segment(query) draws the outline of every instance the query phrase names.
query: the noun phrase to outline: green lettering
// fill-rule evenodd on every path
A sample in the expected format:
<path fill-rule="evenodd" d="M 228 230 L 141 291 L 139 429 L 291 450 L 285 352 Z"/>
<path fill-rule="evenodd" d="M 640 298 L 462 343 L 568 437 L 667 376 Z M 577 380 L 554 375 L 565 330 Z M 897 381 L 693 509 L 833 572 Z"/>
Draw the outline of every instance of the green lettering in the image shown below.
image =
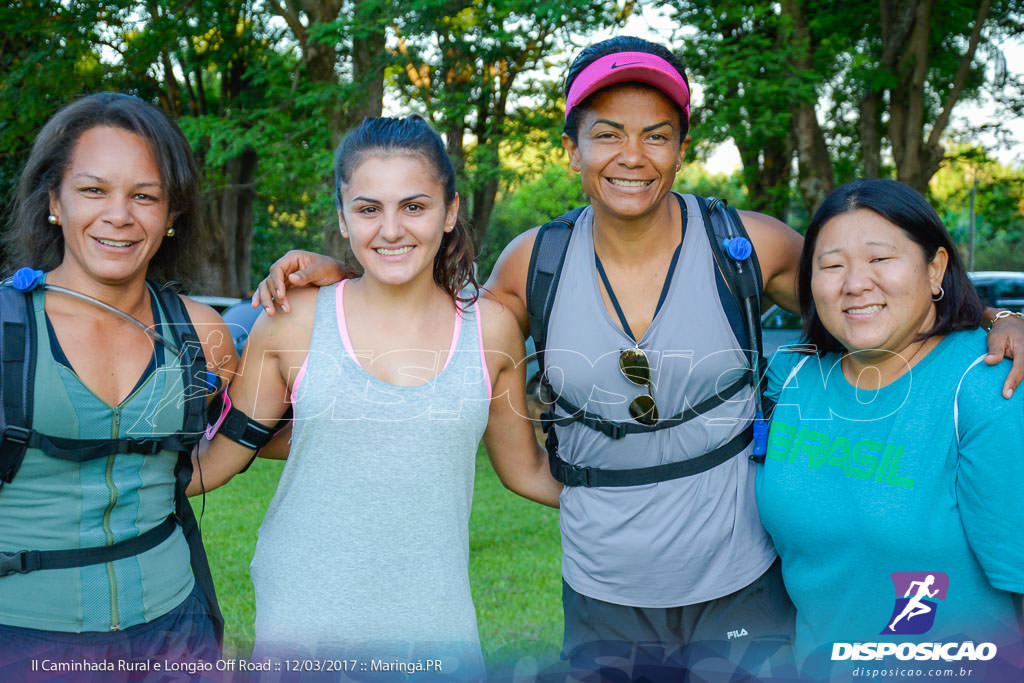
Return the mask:
<path fill-rule="evenodd" d="M 839 467 L 845 471 L 849 469 L 849 445 L 846 437 L 838 437 L 832 444 L 826 454 L 826 464 Z"/>
<path fill-rule="evenodd" d="M 914 483 L 912 479 L 899 476 L 897 471 L 901 461 L 903 451 L 903 447 L 897 447 L 894 455 L 890 462 L 889 473 L 885 482 L 906 488 L 913 488 Z"/>
<path fill-rule="evenodd" d="M 771 426 L 769 437 L 769 442 L 766 454 L 769 457 L 785 461 L 792 448 L 795 435 L 798 431 L 796 427 L 773 420 Z"/>
<path fill-rule="evenodd" d="M 879 482 L 885 481 L 885 477 L 891 457 L 893 449 L 893 446 L 889 445 L 885 445 L 885 449 L 881 458 L 881 461 L 876 472 L 875 480 Z"/>
<path fill-rule="evenodd" d="M 880 462 L 879 458 L 871 454 L 871 452 L 881 453 L 884 449 L 884 444 L 867 440 L 863 440 L 856 443 L 853 448 L 852 455 L 852 462 L 847 472 L 850 476 L 865 479 L 870 479 L 875 475 Z M 868 466 L 866 470 L 856 469 L 852 463 L 855 463 Z"/>
<path fill-rule="evenodd" d="M 793 454 L 790 459 L 791 463 L 795 461 L 797 455 L 802 454 L 807 455 L 810 467 L 817 470 L 825 461 L 824 455 L 829 444 L 829 439 L 827 435 L 809 430 L 802 429 L 797 439 Z"/>

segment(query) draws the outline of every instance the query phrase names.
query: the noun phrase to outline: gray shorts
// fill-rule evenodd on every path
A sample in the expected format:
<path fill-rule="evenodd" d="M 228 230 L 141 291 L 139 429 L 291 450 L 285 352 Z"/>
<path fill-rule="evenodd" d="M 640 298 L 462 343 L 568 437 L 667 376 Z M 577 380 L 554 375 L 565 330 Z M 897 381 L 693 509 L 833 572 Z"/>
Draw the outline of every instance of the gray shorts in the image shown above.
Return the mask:
<path fill-rule="evenodd" d="M 562 657 L 570 661 L 574 678 L 581 681 L 673 681 L 730 681 L 788 679 L 792 674 L 792 644 L 794 628 L 794 608 L 784 588 L 781 576 L 780 562 L 777 558 L 772 566 L 753 583 L 729 595 L 697 604 L 668 608 L 639 608 L 609 603 L 579 594 L 563 581 L 563 601 L 565 628 Z"/>

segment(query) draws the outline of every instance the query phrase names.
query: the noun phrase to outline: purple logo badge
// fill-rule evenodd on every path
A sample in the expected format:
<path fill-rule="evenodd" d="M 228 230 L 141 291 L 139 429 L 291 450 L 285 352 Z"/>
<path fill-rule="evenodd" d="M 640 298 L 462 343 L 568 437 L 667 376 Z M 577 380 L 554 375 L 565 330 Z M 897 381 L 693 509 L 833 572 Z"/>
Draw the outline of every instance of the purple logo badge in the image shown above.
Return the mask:
<path fill-rule="evenodd" d="M 894 610 L 882 634 L 920 635 L 930 630 L 933 626 L 938 606 L 937 600 L 945 600 L 950 579 L 944 572 L 895 572 L 890 575 L 894 585 L 896 596 Z"/>

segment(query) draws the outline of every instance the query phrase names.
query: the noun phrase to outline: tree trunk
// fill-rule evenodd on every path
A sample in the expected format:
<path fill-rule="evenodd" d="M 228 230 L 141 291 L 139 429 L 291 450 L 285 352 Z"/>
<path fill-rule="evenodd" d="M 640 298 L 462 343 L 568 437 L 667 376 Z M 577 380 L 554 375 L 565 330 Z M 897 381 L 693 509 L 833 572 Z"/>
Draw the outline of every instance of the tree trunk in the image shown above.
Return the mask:
<path fill-rule="evenodd" d="M 823 132 L 818 121 L 814 104 L 805 102 L 797 105 L 794 115 L 794 134 L 797 147 L 799 180 L 798 184 L 803 202 L 809 214 L 813 214 L 825 198 L 835 187 L 834 173 Z"/>
<path fill-rule="evenodd" d="M 357 29 L 352 36 L 352 60 L 353 82 L 357 86 L 356 91 L 364 95 L 351 101 L 348 118 L 350 126 L 358 125 L 366 116 L 381 116 L 383 105 L 385 63 L 382 58 L 386 53 L 385 19 L 382 4 L 374 0 L 361 0 L 356 2 L 355 11 Z"/>
<path fill-rule="evenodd" d="M 758 146 L 737 143 L 743 167 L 742 172 L 745 184 L 748 190 L 749 208 L 776 217 L 785 222 L 788 211 L 788 188 L 793 150 L 792 141 L 788 138 L 765 141 Z"/>
<path fill-rule="evenodd" d="M 835 186 L 834 172 L 823 132 L 816 115 L 817 89 L 810 89 L 811 97 L 799 96 L 795 98 L 792 108 L 793 131 L 797 150 L 800 194 L 809 213 L 813 214 L 824 198 Z M 783 15 L 791 19 L 793 35 L 790 46 L 792 68 L 800 79 L 814 73 L 811 38 L 803 0 L 785 0 L 781 5 Z"/>
<path fill-rule="evenodd" d="M 879 59 L 879 72 L 897 74 L 900 54 L 914 26 L 916 1 L 900 0 L 880 0 L 881 53 Z M 870 178 L 879 177 L 881 173 L 881 142 L 883 135 L 881 117 L 885 87 L 866 85 L 859 103 L 860 119 L 858 123 L 863 164 L 863 175 Z M 893 125 L 890 118 L 889 126 L 891 139 Z"/>
<path fill-rule="evenodd" d="M 878 90 L 868 90 L 862 95 L 859 105 L 859 128 L 863 168 L 863 176 L 867 178 L 879 178 L 881 171 L 881 139 L 882 135 L 880 114 L 882 102 L 882 92 Z"/>
<path fill-rule="evenodd" d="M 209 234 L 210 248 L 203 262 L 200 280 L 203 293 L 225 296 L 247 296 L 250 290 L 250 258 L 252 238 L 254 189 L 253 181 L 258 163 L 258 154 L 250 148 L 226 163 L 222 169 L 226 180 L 225 185 L 214 192 L 204 204 L 207 230 Z"/>
<path fill-rule="evenodd" d="M 914 24 L 900 60 L 897 73 L 898 77 L 898 86 L 890 91 L 890 133 L 897 170 L 897 178 L 922 193 L 926 191 L 928 177 L 924 177 L 926 151 L 922 143 L 924 116 L 924 86 L 927 73 L 931 32 L 931 14 L 935 0 L 925 0 L 917 3 L 914 19 Z"/>

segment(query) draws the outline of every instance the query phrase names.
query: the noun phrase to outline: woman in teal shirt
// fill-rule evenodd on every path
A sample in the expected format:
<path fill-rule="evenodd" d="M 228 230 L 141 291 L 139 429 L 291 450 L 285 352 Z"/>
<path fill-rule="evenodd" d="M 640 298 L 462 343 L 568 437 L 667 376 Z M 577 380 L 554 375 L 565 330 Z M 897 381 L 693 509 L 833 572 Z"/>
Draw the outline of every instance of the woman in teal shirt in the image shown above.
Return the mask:
<path fill-rule="evenodd" d="M 227 328 L 214 310 L 148 281 L 147 277 L 170 278 L 182 272 L 201 229 L 198 195 L 199 177 L 186 137 L 164 113 L 134 96 L 99 92 L 79 99 L 59 111 L 40 131 L 19 182 L 8 240 L 12 261 L 29 268 L 4 287 L 4 389 L 23 378 L 9 361 L 12 324 L 35 342 L 35 353 L 24 352 L 29 398 L 16 401 L 4 391 L 4 426 L 27 430 L 31 436 L 0 489 L 0 557 L 8 561 L 0 570 L 0 680 L 36 680 L 31 667 L 49 659 L 54 666 L 108 661 L 121 681 L 145 678 L 150 660 L 212 664 L 221 654 L 214 619 L 219 615 L 211 590 L 199 591 L 206 570 L 197 535 L 185 536 L 190 520 L 180 479 L 205 412 L 204 370 L 226 379 L 237 363 Z M 62 670 L 61 680 L 107 680 L 102 670 L 82 666 Z M 201 343 L 206 365 L 185 352 L 186 339 Z M 55 286 L 92 299 L 92 304 L 51 289 Z M 153 342 L 153 338 L 179 340 L 178 348 Z"/>
<path fill-rule="evenodd" d="M 802 255 L 798 286 L 808 347 L 783 348 L 769 363 L 769 393 L 776 402 L 766 460 L 757 480 L 758 511 L 781 557 L 784 583 L 797 608 L 796 651 L 804 679 L 835 680 L 866 675 L 864 667 L 927 676 L 929 671 L 971 669 L 976 679 L 997 680 L 1022 674 L 1009 663 L 1021 649 L 1020 593 L 1024 592 L 1024 505 L 1020 502 L 1024 477 L 1024 396 L 995 398 L 1006 369 L 986 365 L 982 308 L 951 239 L 934 210 L 913 189 L 889 180 L 858 180 L 841 187 L 826 199 L 809 226 Z"/>

